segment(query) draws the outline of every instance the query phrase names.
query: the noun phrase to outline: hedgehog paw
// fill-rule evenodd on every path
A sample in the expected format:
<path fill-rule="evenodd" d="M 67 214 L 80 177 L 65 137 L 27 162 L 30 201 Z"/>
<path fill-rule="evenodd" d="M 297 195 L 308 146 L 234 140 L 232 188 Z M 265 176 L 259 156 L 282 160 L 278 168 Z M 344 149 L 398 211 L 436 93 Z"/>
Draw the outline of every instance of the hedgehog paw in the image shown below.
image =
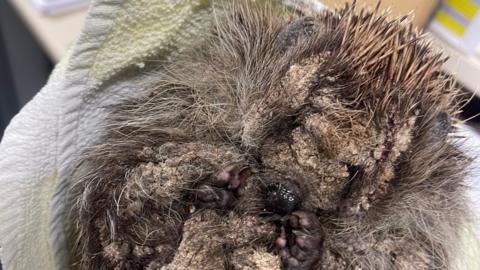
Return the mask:
<path fill-rule="evenodd" d="M 217 173 L 205 184 L 201 185 L 195 193 L 195 205 L 201 208 L 220 209 L 229 209 L 233 207 L 243 188 L 246 184 L 246 180 L 251 175 L 249 167 L 243 167 L 237 164 L 228 166 Z"/>
<path fill-rule="evenodd" d="M 320 251 L 322 242 L 322 238 L 318 232 L 319 226 L 319 221 L 315 214 L 304 211 L 297 211 L 292 213 L 289 219 L 281 229 L 280 236 L 276 239 L 275 244 L 279 251 L 279 255 L 281 259 L 283 267 L 282 269 L 289 270 L 304 270 L 311 269 L 313 265 L 317 262 L 320 256 Z"/>
<path fill-rule="evenodd" d="M 234 193 L 225 189 L 207 185 L 201 185 L 195 193 L 195 205 L 200 208 L 219 209 L 230 209 L 234 204 L 236 200 L 236 197 Z"/>

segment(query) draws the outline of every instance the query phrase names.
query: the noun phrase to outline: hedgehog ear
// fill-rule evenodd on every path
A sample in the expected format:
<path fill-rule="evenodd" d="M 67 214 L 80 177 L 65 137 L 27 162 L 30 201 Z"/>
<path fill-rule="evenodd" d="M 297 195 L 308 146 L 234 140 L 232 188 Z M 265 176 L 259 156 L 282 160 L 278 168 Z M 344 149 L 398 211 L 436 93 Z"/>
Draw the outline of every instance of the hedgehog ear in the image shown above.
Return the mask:
<path fill-rule="evenodd" d="M 316 29 L 315 25 L 315 19 L 312 17 L 303 17 L 292 21 L 283 28 L 279 33 L 275 42 L 275 46 L 279 49 L 283 51 L 296 44 L 300 40 L 304 38 L 312 35 Z"/>
<path fill-rule="evenodd" d="M 428 125 L 423 136 L 425 136 L 425 143 L 430 144 L 430 147 L 435 147 L 435 145 L 439 146 L 443 145 L 441 143 L 445 141 L 450 133 L 454 131 L 454 127 L 452 124 L 451 119 L 448 113 L 443 111 L 432 117 L 431 121 Z"/>
<path fill-rule="evenodd" d="M 432 135 L 436 138 L 442 140 L 446 138 L 450 132 L 452 132 L 453 128 L 450 117 L 447 112 L 440 112 L 435 118 L 432 130 Z"/>

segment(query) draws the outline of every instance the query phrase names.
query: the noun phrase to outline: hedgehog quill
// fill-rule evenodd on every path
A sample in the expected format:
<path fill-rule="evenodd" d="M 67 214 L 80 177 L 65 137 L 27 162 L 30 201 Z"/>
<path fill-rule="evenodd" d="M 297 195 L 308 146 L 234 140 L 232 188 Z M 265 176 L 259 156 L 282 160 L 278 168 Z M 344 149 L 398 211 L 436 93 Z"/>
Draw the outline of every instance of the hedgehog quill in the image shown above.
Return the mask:
<path fill-rule="evenodd" d="M 369 11 L 349 6 L 337 11 L 325 11 L 309 16 L 295 10 L 277 9 L 273 5 L 244 1 L 230 4 L 219 14 L 208 36 L 191 49 L 162 64 L 155 73 L 159 83 L 143 97 L 113 107 L 103 139 L 82 156 L 73 178 L 71 219 L 76 223 L 71 234 L 76 268 L 87 269 L 281 269 L 295 270 L 324 269 L 451 269 L 462 224 L 468 224 L 470 216 L 464 181 L 470 159 L 459 150 L 451 134 L 463 100 L 452 79 L 439 71 L 445 59 L 430 49 L 428 45 L 404 18 L 393 20 L 376 10 Z"/>

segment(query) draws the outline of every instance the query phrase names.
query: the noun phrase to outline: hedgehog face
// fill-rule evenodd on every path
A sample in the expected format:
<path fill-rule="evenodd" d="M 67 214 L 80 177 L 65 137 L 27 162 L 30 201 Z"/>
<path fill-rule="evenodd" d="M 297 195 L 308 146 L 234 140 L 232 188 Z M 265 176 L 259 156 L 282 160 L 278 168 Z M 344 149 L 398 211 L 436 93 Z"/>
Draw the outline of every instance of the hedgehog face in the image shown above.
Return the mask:
<path fill-rule="evenodd" d="M 300 18 L 287 11 L 250 3 L 227 8 L 215 26 L 211 36 L 158 71 L 158 87 L 148 90 L 148 96 L 119 105 L 112 114 L 104 140 L 81 160 L 82 173 L 74 176 L 79 183 L 71 193 L 76 202 L 73 212 L 79 230 L 74 232 L 83 266 L 91 269 L 337 269 L 447 269 L 456 239 L 456 224 L 466 216 L 462 187 L 465 158 L 448 137 L 450 122 L 457 112 L 455 103 L 456 91 L 438 70 L 443 61 L 418 39 L 418 35 L 400 20 L 392 21 L 370 12 L 357 12 L 352 8 Z"/>

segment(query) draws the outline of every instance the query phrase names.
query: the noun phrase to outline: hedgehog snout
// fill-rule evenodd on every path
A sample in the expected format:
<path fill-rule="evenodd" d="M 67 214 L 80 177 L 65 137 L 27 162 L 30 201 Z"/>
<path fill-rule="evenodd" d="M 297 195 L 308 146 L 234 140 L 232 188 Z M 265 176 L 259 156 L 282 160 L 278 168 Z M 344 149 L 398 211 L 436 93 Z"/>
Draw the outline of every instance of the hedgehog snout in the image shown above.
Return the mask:
<path fill-rule="evenodd" d="M 290 181 L 276 181 L 265 186 L 263 190 L 264 197 L 266 209 L 277 214 L 283 215 L 287 215 L 298 209 L 302 203 L 302 193 L 299 188 L 297 184 Z"/>

